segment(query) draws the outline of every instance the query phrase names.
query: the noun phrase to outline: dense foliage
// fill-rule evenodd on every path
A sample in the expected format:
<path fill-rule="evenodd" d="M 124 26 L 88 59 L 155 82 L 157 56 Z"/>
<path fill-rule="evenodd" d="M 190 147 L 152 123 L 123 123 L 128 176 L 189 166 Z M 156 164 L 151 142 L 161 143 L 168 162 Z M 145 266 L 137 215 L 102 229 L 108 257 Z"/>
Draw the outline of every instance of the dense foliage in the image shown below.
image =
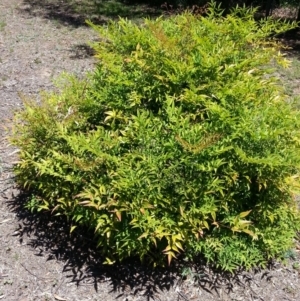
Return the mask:
<path fill-rule="evenodd" d="M 279 51 L 279 45 L 269 36 L 289 29 L 290 25 L 264 20 L 258 23 L 254 22 L 252 10 L 238 9 L 224 18 L 219 10 L 212 6 L 207 17 L 196 17 L 188 13 L 166 19 L 148 20 L 140 27 L 126 20 L 96 28 L 102 40 L 94 46 L 98 60 L 95 71 L 83 81 L 70 77 L 61 82 L 61 91 L 43 95 L 41 103 L 25 100 L 25 109 L 16 115 L 13 143 L 20 148 L 20 161 L 15 168 L 19 184 L 30 190 L 33 196 L 27 206 L 34 210 L 50 210 L 55 214 L 64 214 L 73 222 L 72 231 L 79 225 L 87 225 L 93 230 L 101 253 L 111 262 L 135 255 L 159 263 L 164 253 L 169 262 L 181 252 L 191 257 L 201 254 L 210 262 L 226 270 L 233 270 L 240 266 L 264 265 L 268 259 L 280 255 L 292 246 L 294 236 L 300 225 L 299 215 L 292 192 L 298 181 L 300 154 L 300 112 L 292 110 L 278 82 L 272 75 L 271 64 L 289 64 Z"/>

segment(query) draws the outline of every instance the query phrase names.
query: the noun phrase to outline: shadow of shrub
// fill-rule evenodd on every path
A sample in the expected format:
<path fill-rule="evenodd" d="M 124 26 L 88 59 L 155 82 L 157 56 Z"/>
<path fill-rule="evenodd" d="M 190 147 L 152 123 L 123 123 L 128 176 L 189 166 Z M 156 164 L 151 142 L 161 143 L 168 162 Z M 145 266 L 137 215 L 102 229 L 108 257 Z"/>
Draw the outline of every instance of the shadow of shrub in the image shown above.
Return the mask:
<path fill-rule="evenodd" d="M 161 15 L 161 9 L 156 6 L 149 6 L 148 4 L 140 3 L 129 3 L 125 1 L 113 0 L 76 0 L 78 1 L 68 0 L 63 1 L 57 0 L 24 0 L 22 5 L 19 9 L 21 12 L 29 14 L 31 16 L 39 16 L 48 19 L 57 21 L 63 24 L 77 27 L 86 25 L 85 20 L 90 20 L 96 24 L 102 24 L 112 19 L 118 19 L 119 17 L 131 19 L 135 19 L 135 20 L 147 17 L 155 17 Z"/>
<path fill-rule="evenodd" d="M 199 258 L 194 262 L 187 261 L 183 258 L 173 262 L 170 266 L 154 268 L 146 264 L 141 264 L 138 258 L 131 258 L 112 265 L 103 265 L 104 258 L 99 256 L 92 232 L 82 227 L 75 230 L 71 234 L 69 230 L 71 225 L 65 216 L 54 216 L 50 212 L 38 213 L 32 213 L 23 207 L 30 198 L 29 194 L 21 193 L 13 199 L 7 202 L 11 211 L 15 213 L 19 222 L 19 226 L 16 230 L 20 243 L 26 242 L 30 247 L 36 251 L 35 255 L 43 257 L 47 260 L 58 260 L 64 263 L 63 274 L 74 284 L 88 283 L 93 284 L 95 290 L 98 291 L 99 282 L 108 281 L 112 292 L 118 292 L 120 296 L 137 295 L 145 297 L 149 300 L 159 300 L 159 294 L 164 291 L 169 291 L 173 288 L 181 286 L 187 277 L 191 278 L 190 286 L 197 285 L 201 291 L 212 295 L 218 294 L 220 287 L 230 293 L 236 285 L 242 289 L 246 286 L 251 284 L 251 277 L 245 272 L 241 270 L 234 273 L 222 272 L 206 265 L 203 259 Z M 186 295 L 180 289 L 177 290 L 178 300 L 188 300 Z M 258 269 L 253 273 L 262 271 Z"/>

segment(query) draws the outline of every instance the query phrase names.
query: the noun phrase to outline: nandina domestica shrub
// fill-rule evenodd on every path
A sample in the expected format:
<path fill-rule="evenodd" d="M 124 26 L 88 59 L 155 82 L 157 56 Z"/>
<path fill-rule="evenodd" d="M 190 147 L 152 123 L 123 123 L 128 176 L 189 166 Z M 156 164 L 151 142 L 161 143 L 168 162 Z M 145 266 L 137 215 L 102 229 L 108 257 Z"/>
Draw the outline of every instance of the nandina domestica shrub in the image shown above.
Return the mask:
<path fill-rule="evenodd" d="M 107 27 L 92 26 L 99 32 L 101 40 L 94 47 L 98 61 L 94 71 L 83 81 L 70 77 L 62 85 L 60 91 L 44 95 L 41 104 L 25 100 L 25 109 L 16 115 L 13 143 L 20 148 L 20 160 L 15 169 L 19 184 L 35 196 L 27 205 L 31 208 L 65 215 L 73 222 L 72 231 L 79 225 L 88 225 L 95 235 L 100 251 L 110 263 L 131 256 L 147 257 L 158 264 L 163 254 L 169 262 L 180 253 L 193 257 L 200 254 L 220 268 L 231 271 L 238 267 L 264 266 L 269 259 L 280 255 L 292 246 L 293 239 L 300 226 L 299 216 L 293 192 L 298 182 L 300 153 L 299 144 L 300 115 L 298 111 L 292 109 L 270 66 L 289 64 L 279 50 L 280 46 L 274 36 L 294 26 L 268 19 L 256 22 L 253 17 L 253 11 L 238 7 L 226 17 L 212 4 L 206 17 L 194 16 L 188 13 L 155 20 L 146 20 L 142 27 L 125 20 L 110 23 Z"/>

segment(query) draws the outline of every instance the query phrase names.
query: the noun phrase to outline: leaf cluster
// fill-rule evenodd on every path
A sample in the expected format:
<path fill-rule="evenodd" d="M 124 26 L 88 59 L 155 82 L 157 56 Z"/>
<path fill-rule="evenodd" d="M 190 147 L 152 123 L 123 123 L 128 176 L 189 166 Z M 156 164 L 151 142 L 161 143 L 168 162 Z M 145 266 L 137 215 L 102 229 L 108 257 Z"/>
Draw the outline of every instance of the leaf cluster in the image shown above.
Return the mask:
<path fill-rule="evenodd" d="M 25 109 L 16 115 L 13 143 L 20 148 L 20 161 L 15 168 L 19 183 L 35 195 L 34 200 L 28 206 L 38 210 L 47 210 L 68 216 L 73 224 L 71 231 L 81 225 L 88 225 L 95 235 L 99 248 L 109 263 L 131 256 L 150 259 L 156 264 L 162 262 L 165 255 L 169 263 L 182 252 L 191 257 L 201 254 L 210 262 L 223 269 L 231 271 L 241 266 L 265 265 L 268 260 L 283 253 L 291 247 L 296 232 L 300 226 L 299 214 L 293 192 L 298 184 L 299 166 L 300 118 L 298 111 L 292 110 L 279 83 L 266 66 L 276 63 L 287 66 L 288 62 L 280 52 L 280 45 L 272 36 L 294 26 L 269 20 L 254 21 L 254 10 L 238 8 L 226 16 L 212 3 L 205 18 L 186 13 L 168 18 L 146 21 L 141 27 L 122 19 L 105 27 L 92 26 L 99 32 L 100 40 L 94 47 L 98 61 L 95 70 L 83 81 L 68 75 L 61 83 L 61 91 L 45 94 L 40 105 L 30 100 L 24 100 Z"/>

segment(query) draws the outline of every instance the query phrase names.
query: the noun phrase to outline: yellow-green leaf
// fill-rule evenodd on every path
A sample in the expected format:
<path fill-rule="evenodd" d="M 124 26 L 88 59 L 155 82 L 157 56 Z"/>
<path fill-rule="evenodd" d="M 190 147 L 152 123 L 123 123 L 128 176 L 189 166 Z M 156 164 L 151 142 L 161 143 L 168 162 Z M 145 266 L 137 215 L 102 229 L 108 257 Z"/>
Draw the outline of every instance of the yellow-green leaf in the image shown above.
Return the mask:
<path fill-rule="evenodd" d="M 211 213 L 214 223 L 216 220 L 216 214 L 214 211 L 212 212 Z"/>
<path fill-rule="evenodd" d="M 203 223 L 204 227 L 208 229 L 209 231 L 209 226 L 207 222 L 207 221 L 204 220 Z"/>
<path fill-rule="evenodd" d="M 184 250 L 181 243 L 178 241 L 174 243 L 176 244 L 175 245 L 180 249 L 183 251 L 184 251 Z"/>
<path fill-rule="evenodd" d="M 77 226 L 75 225 L 71 227 L 70 232 L 71 234 Z"/>
<path fill-rule="evenodd" d="M 119 221 L 121 221 L 122 218 L 121 213 L 120 211 L 116 211 L 116 215 Z"/>
<path fill-rule="evenodd" d="M 239 217 L 243 218 L 249 215 L 252 210 L 248 210 L 250 211 L 241 212 L 239 215 Z"/>
<path fill-rule="evenodd" d="M 110 258 L 106 257 L 104 263 L 105 264 L 111 265 L 115 263 L 115 260 L 111 260 Z"/>
<path fill-rule="evenodd" d="M 138 237 L 139 240 L 143 238 L 148 236 L 148 233 L 143 233 L 142 235 Z"/>

